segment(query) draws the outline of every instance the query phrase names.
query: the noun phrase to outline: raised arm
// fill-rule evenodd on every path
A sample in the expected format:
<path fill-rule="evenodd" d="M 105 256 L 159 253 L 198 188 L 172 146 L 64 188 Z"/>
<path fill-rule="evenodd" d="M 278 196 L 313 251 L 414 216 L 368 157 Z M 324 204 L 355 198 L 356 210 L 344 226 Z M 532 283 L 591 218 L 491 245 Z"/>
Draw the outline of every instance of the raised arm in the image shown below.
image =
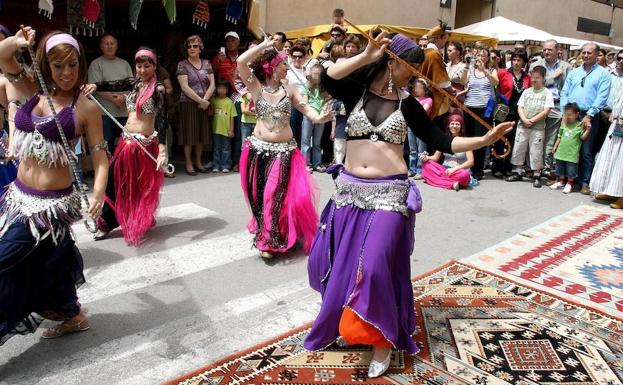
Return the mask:
<path fill-rule="evenodd" d="M 265 37 L 264 42 L 249 49 L 237 58 L 237 71 L 238 69 L 242 81 L 254 98 L 258 96 L 261 91 L 261 85 L 258 79 L 254 76 L 249 66 L 256 58 L 260 56 L 265 49 L 268 49 L 274 46 L 274 40 L 268 37 Z"/>
<path fill-rule="evenodd" d="M 13 36 L 8 37 L 0 42 L 0 69 L 4 74 L 6 78 L 12 85 L 22 99 L 27 99 L 37 92 L 39 87 L 32 75 L 27 73 L 27 69 L 15 59 L 15 53 L 21 49 L 34 44 L 35 30 L 29 27 L 24 27 L 27 37 L 24 37 L 21 29 Z"/>
<path fill-rule="evenodd" d="M 384 54 L 383 49 L 388 46 L 391 41 L 392 40 L 386 39 L 387 31 L 382 31 L 374 40 L 381 44 L 381 49 L 372 43 L 368 44 L 363 52 L 355 56 L 331 65 L 327 70 L 327 74 L 332 78 L 338 80 L 346 77 L 358 69 L 374 62 L 382 58 Z"/>

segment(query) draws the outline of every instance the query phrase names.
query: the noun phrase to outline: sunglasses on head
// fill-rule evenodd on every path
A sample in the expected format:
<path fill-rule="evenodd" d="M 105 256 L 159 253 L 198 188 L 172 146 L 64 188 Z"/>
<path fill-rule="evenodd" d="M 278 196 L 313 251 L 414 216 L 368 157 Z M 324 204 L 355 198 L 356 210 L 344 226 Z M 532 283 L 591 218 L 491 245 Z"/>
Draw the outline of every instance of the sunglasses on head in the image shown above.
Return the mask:
<path fill-rule="evenodd" d="M 187 48 L 197 49 L 201 47 L 197 44 L 190 44 L 186 46 L 188 47 Z"/>

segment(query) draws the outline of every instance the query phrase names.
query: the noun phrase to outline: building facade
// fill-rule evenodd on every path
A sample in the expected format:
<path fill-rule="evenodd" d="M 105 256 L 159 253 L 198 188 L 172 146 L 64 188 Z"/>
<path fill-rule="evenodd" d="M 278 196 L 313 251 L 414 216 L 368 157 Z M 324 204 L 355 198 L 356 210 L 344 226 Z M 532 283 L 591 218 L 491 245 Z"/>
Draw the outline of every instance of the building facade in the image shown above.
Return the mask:
<path fill-rule="evenodd" d="M 502 16 L 543 30 L 555 35 L 623 46 L 623 27 L 616 28 L 623 25 L 623 1 L 617 0 L 432 0 L 393 0 L 389 1 L 367 0 L 255 0 L 253 5 L 258 7 L 259 23 L 267 31 L 285 31 L 313 25 L 331 23 L 331 9 L 340 8 L 345 10 L 347 18 L 358 24 L 386 24 L 431 27 L 440 19 L 447 22 L 450 27 L 457 28 L 498 16 Z M 586 30 L 593 32 L 582 32 Z"/>

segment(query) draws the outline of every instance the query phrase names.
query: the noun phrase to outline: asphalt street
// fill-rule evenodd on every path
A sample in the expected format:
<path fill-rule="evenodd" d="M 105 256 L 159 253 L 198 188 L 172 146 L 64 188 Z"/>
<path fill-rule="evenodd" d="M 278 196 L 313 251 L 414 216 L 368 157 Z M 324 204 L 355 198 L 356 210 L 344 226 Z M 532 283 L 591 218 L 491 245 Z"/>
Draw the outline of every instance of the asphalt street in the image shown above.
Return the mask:
<path fill-rule="evenodd" d="M 177 178 L 166 181 L 156 228 L 151 231 L 141 248 L 126 247 L 120 232 L 115 231 L 108 240 L 94 242 L 80 225 L 75 227 L 78 244 L 84 256 L 87 282 L 79 290 L 80 299 L 91 320 L 91 330 L 54 340 L 41 340 L 42 327 L 33 335 L 14 337 L 0 348 L 0 384 L 48 385 L 78 383 L 82 385 L 121 384 L 158 384 L 194 370 L 213 361 L 313 320 L 319 307 L 320 296 L 308 287 L 305 256 L 297 253 L 269 262 L 262 260 L 251 246 L 251 236 L 244 230 L 250 215 L 241 192 L 238 174 L 210 174 L 191 177 L 179 172 Z M 581 204 L 600 205 L 577 192 L 568 196 L 547 188 L 535 189 L 529 181 L 510 183 L 489 178 L 472 190 L 459 192 L 437 189 L 418 182 L 424 201 L 424 210 L 417 217 L 415 250 L 411 265 L 413 277 L 450 259 L 466 257 Z M 314 177 L 321 187 L 320 211 L 334 190 L 330 176 L 316 173 Z"/>

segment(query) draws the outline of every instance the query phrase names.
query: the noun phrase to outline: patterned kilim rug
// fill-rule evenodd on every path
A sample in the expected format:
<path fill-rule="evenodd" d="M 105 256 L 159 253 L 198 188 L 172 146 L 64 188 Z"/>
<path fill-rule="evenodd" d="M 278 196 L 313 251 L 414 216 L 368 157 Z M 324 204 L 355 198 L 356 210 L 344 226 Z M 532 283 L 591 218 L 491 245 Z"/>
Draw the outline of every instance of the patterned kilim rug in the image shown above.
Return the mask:
<path fill-rule="evenodd" d="M 454 385 L 538 385 L 542 384 L 607 385 L 623 384 L 623 324 L 578 307 L 568 302 L 533 291 L 528 288 L 459 262 L 449 263 L 413 281 L 418 329 L 414 338 L 423 349 L 416 357 L 395 352 L 387 376 L 372 380 L 367 378 L 367 367 L 372 353 L 365 347 L 338 348 L 334 347 L 322 352 L 308 352 L 301 347 L 309 325 L 225 359 L 170 383 L 178 385 L 289 384 L 406 384 Z"/>
<path fill-rule="evenodd" d="M 614 210 L 585 206 L 579 207 L 527 231 L 521 233 L 501 243 L 461 261 L 511 279 L 527 286 L 562 298 L 589 309 L 599 311 L 610 317 L 623 320 L 623 217 Z"/>

